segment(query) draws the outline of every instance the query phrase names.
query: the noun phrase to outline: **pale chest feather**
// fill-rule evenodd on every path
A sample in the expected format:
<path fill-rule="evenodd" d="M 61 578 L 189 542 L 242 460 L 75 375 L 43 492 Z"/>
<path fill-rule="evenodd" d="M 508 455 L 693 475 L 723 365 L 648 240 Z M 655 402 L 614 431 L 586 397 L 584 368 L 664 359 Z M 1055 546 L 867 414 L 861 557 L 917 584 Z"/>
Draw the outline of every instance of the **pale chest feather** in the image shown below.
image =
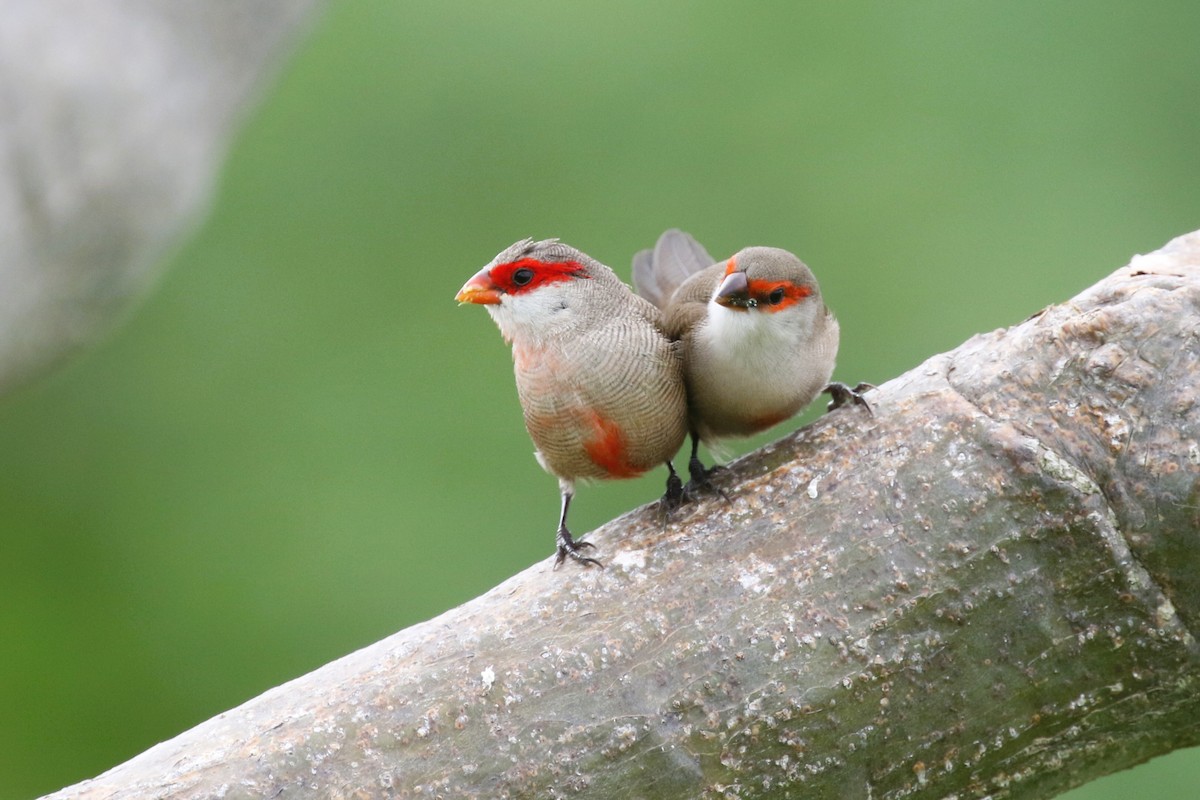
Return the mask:
<path fill-rule="evenodd" d="M 687 380 L 692 393 L 693 416 L 699 417 L 700 428 L 709 428 L 714 436 L 747 435 L 764 429 L 792 415 L 808 404 L 828 381 L 832 373 L 838 342 L 837 322 L 821 306 L 810 319 L 795 319 L 789 325 L 760 313 L 715 309 L 693 333 L 690 345 L 694 350 L 687 362 Z"/>

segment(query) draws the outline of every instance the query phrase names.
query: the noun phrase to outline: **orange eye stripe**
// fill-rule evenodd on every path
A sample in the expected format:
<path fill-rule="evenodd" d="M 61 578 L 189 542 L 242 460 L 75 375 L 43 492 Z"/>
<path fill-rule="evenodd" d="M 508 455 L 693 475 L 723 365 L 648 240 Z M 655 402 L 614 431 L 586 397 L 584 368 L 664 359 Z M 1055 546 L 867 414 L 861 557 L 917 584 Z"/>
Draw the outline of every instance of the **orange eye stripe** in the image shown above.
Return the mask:
<path fill-rule="evenodd" d="M 794 305 L 812 294 L 812 289 L 808 286 L 795 284 L 789 281 L 780 281 L 750 280 L 748 284 L 748 294 L 757 301 L 757 308 L 761 311 L 776 312 Z M 769 299 L 771 294 L 780 288 L 784 292 L 782 301 L 776 304 L 771 304 Z"/>
<path fill-rule="evenodd" d="M 728 260 L 726 269 L 724 274 L 727 276 L 731 274 L 737 270 L 736 257 L 732 257 Z"/>

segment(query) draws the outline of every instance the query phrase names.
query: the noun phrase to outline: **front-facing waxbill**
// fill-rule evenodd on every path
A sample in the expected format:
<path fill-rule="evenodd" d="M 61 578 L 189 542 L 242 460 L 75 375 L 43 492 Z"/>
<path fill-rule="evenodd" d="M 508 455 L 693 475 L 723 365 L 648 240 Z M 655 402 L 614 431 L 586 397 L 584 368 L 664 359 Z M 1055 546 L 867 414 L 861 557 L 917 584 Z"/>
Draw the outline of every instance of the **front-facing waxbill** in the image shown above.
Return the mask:
<path fill-rule="evenodd" d="M 709 472 L 698 459 L 698 442 L 710 445 L 723 439 L 751 436 L 795 415 L 824 390 L 833 395 L 832 408 L 852 401 L 870 410 L 860 393 L 870 387 L 864 383 L 853 389 L 830 381 L 839 345 L 839 324 L 824 302 L 815 276 L 801 260 L 788 251 L 772 247 L 747 247 L 719 263 L 689 234 L 674 229 L 664 232 L 653 249 L 639 252 L 633 260 L 633 279 L 639 293 L 663 309 L 667 335 L 683 344 L 692 442 L 689 488 L 709 485 Z"/>

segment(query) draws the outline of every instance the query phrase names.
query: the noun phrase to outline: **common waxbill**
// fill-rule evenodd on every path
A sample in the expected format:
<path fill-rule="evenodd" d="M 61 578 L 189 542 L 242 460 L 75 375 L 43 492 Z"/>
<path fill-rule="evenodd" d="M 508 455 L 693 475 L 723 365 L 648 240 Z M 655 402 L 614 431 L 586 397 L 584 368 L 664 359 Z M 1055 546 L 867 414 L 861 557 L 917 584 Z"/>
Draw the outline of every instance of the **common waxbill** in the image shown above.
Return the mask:
<path fill-rule="evenodd" d="M 710 445 L 719 440 L 754 435 L 798 413 L 823 391 L 833 395 L 830 410 L 851 401 L 871 410 L 860 394 L 873 386 L 864 383 L 852 389 L 841 383 L 830 383 L 839 344 L 839 325 L 823 301 L 817 281 L 809 268 L 792 253 L 773 247 L 747 247 L 718 264 L 696 240 L 680 230 L 666 230 L 652 250 L 644 250 L 634 256 L 633 279 L 638 292 L 663 310 L 667 335 L 683 343 L 692 441 L 689 489 L 709 485 L 709 473 L 697 455 L 700 440 Z"/>
<path fill-rule="evenodd" d="M 662 463 L 669 469 L 668 496 L 678 498 L 682 488 L 671 462 L 688 432 L 681 344 L 665 336 L 660 309 L 634 294 L 607 266 L 556 240 L 534 241 L 526 239 L 509 246 L 466 282 L 455 298 L 461 303 L 483 304 L 512 348 L 517 388 L 527 429 L 536 447 L 536 458 L 545 470 L 558 478 L 562 501 L 557 535 L 556 568 L 568 557 L 585 565 L 601 563 L 578 552 L 589 542 L 576 542 L 567 528 L 567 513 L 578 479 L 632 478 Z"/>

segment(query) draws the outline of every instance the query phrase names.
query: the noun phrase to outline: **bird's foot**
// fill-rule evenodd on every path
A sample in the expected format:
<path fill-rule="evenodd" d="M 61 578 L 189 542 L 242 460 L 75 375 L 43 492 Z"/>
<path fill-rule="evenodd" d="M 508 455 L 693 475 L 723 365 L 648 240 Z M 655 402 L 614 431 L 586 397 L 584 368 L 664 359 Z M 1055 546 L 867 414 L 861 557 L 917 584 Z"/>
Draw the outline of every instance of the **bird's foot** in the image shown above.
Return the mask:
<path fill-rule="evenodd" d="M 581 555 L 580 550 L 594 548 L 593 544 L 583 541 L 577 542 L 565 527 L 560 527 L 556 534 L 557 551 L 553 569 L 557 570 L 564 562 L 568 558 L 586 567 L 594 565 L 603 569 L 604 565 L 599 560 Z"/>
<path fill-rule="evenodd" d="M 683 504 L 686 500 L 685 491 L 682 482 L 678 475 L 672 470 L 667 480 L 665 492 L 660 502 L 667 515 L 668 515 Z"/>
<path fill-rule="evenodd" d="M 865 392 L 876 388 L 873 384 L 862 382 L 851 388 L 842 382 L 831 382 L 823 389 L 823 393 L 829 394 L 832 398 L 827 407 L 827 411 L 833 411 L 852 402 L 866 409 L 868 413 L 873 415 L 872 409 L 863 396 Z"/>
<path fill-rule="evenodd" d="M 727 494 L 713 482 L 712 477 L 727 468 L 721 465 L 715 464 L 711 467 L 705 467 L 698 457 L 694 457 L 689 460 L 689 482 L 683 487 L 682 494 L 684 501 L 689 501 L 697 498 L 703 494 L 719 494 L 727 502 L 731 502 Z"/>

